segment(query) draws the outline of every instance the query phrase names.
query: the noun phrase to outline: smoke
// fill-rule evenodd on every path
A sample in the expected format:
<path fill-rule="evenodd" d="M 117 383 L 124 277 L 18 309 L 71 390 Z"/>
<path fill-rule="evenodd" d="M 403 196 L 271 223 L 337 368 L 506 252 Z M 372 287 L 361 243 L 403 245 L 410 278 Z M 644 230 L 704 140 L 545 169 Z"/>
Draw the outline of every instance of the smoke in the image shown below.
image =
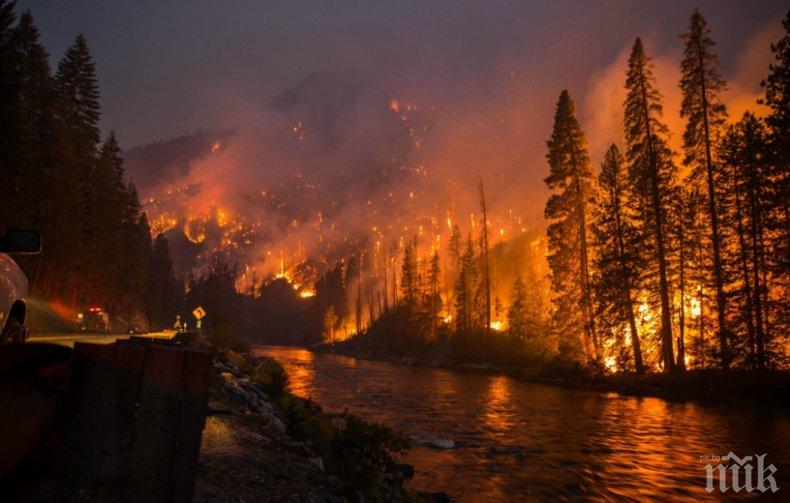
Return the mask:
<path fill-rule="evenodd" d="M 543 229 L 547 168 L 544 156 L 557 96 L 567 86 L 576 102 L 595 168 L 612 140 L 622 144 L 622 109 L 626 64 L 632 38 L 614 56 L 608 51 L 602 66 L 579 56 L 576 48 L 586 40 L 580 33 L 564 40 L 540 40 L 547 28 L 520 36 L 521 24 L 486 12 L 472 44 L 459 41 L 439 47 L 428 43 L 415 26 L 388 34 L 400 41 L 399 51 L 381 49 L 379 60 L 371 61 L 371 52 L 349 42 L 347 60 L 369 61 L 362 72 L 336 68 L 309 74 L 286 89 L 264 97 L 235 90 L 210 91 L 216 107 L 227 107 L 222 123 L 234 132 L 218 136 L 216 142 L 174 178 L 140 187 L 155 231 L 166 231 L 186 268 L 203 266 L 213 254 L 220 253 L 241 266 L 241 288 L 279 272 L 288 272 L 299 283 L 313 279 L 317 271 L 363 249 L 376 268 L 397 254 L 404 242 L 417 236 L 420 255 L 427 256 L 435 247 L 445 248 L 452 225 L 458 224 L 464 234 L 480 229 L 478 179 L 483 181 L 490 210 L 490 228 L 494 244 Z M 723 97 L 734 120 L 746 109 L 755 109 L 760 79 L 767 71 L 770 41 L 778 39 L 778 19 L 746 41 L 736 58 L 724 59 L 728 89 Z M 664 118 L 671 131 L 670 145 L 679 152 L 683 125 L 680 115 L 679 64 L 682 43 L 676 38 L 664 45 L 649 31 L 645 40 L 648 54 L 654 58 L 657 86 L 664 96 Z M 433 40 L 463 29 L 468 17 L 450 17 L 449 26 L 439 26 Z M 536 58 L 539 50 L 553 53 L 552 60 Z M 426 23 L 438 13 L 429 13 Z M 534 268 L 543 272 L 545 263 Z"/>
<path fill-rule="evenodd" d="M 623 136 L 623 105 L 626 95 L 625 84 L 627 60 L 632 48 L 633 40 L 623 47 L 611 63 L 592 77 L 582 101 L 581 112 L 582 125 L 586 131 L 592 160 L 602 159 L 604 152 L 613 141 L 622 148 Z M 767 108 L 757 103 L 762 94 L 760 82 L 767 74 L 771 57 L 770 44 L 781 37 L 781 17 L 767 24 L 745 42 L 733 60 L 723 60 L 723 74 L 727 83 L 727 88 L 721 97 L 728 110 L 730 121 L 738 121 L 746 110 L 764 116 Z M 647 55 L 653 59 L 656 86 L 663 96 L 663 118 L 670 131 L 669 144 L 676 153 L 682 150 L 682 136 L 685 123 L 679 114 L 682 97 L 678 84 L 680 79 L 679 65 L 682 55 L 681 41 L 670 47 L 660 46 L 653 36 L 648 36 L 645 42 Z M 712 35 L 715 41 L 716 32 Z"/>

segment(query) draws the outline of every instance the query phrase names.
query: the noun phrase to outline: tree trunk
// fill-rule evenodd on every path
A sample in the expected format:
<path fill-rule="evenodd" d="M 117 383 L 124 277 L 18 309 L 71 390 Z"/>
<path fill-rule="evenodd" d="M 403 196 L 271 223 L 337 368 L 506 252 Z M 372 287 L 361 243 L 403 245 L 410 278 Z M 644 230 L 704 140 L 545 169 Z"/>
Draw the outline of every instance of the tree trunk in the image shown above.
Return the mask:
<path fill-rule="evenodd" d="M 760 241 L 759 237 L 760 229 L 760 215 L 755 188 L 756 180 L 752 174 L 748 189 L 748 193 L 750 210 L 750 234 L 752 249 L 752 270 L 754 291 L 755 324 L 756 328 L 757 364 L 757 368 L 763 368 L 765 361 L 764 347 L 765 337 L 764 330 L 763 309 L 761 291 L 764 285 L 761 285 L 760 264 Z"/>
<path fill-rule="evenodd" d="M 665 245 L 663 226 L 663 212 L 658 183 L 658 168 L 656 154 L 650 124 L 650 116 L 648 108 L 647 97 L 644 81 L 644 74 L 640 82 L 644 108 L 643 110 L 647 139 L 648 157 L 650 165 L 651 199 L 654 214 L 655 236 L 657 247 L 657 257 L 659 264 L 659 283 L 661 306 L 661 321 L 662 359 L 666 371 L 674 371 L 673 348 L 670 307 Z"/>
<path fill-rule="evenodd" d="M 577 207 L 579 226 L 579 231 L 580 277 L 582 289 L 582 294 L 581 301 L 583 313 L 585 318 L 584 329 L 588 344 L 592 340 L 595 360 L 599 360 L 601 356 L 601 350 L 599 342 L 596 335 L 595 322 L 590 303 L 591 298 L 590 291 L 589 269 L 588 262 L 588 250 L 586 236 L 586 212 L 584 196 L 578 174 L 579 167 L 577 163 L 575 150 L 573 147 L 573 142 L 568 131 L 568 143 L 571 147 L 571 162 L 574 168 L 574 182 L 576 191 Z"/>
<path fill-rule="evenodd" d="M 742 220 L 742 210 L 739 190 L 737 184 L 737 180 L 733 180 L 734 188 L 735 206 L 737 223 L 736 228 L 738 237 L 741 272 L 744 284 L 743 288 L 744 292 L 748 340 L 750 351 L 750 367 L 754 368 L 757 364 L 757 356 L 755 346 L 755 332 L 754 311 L 752 299 L 753 294 L 750 281 L 747 254 L 747 247 L 745 237 L 745 232 Z"/>
<path fill-rule="evenodd" d="M 626 276 L 625 280 L 624 291 L 625 302 L 631 336 L 631 342 L 634 359 L 635 367 L 638 374 L 644 374 L 644 368 L 638 332 L 636 325 L 631 292 L 631 284 L 630 279 Z M 627 265 L 625 259 L 625 245 L 623 239 L 623 231 L 619 203 L 619 199 L 615 206 L 615 213 L 619 256 L 620 266 L 627 275 Z"/>
<path fill-rule="evenodd" d="M 491 323 L 491 288 L 489 262 L 489 253 L 487 219 L 487 210 L 482 181 L 480 177 L 480 200 L 483 217 L 482 227 L 483 247 L 482 253 L 484 264 L 484 284 L 486 297 L 485 326 L 486 333 L 490 333 Z"/>
<path fill-rule="evenodd" d="M 711 239 L 713 248 L 714 272 L 716 291 L 718 329 L 721 363 L 724 370 L 729 369 L 731 357 L 729 353 L 727 337 L 728 333 L 725 316 L 726 312 L 726 298 L 723 285 L 723 273 L 720 248 L 720 239 L 718 223 L 718 213 L 715 195 L 715 187 L 712 162 L 708 115 L 708 105 L 703 56 L 702 50 L 698 42 L 699 67 L 701 75 L 701 92 L 706 163 L 708 198 L 709 213 L 711 220 Z"/>
<path fill-rule="evenodd" d="M 679 331 L 677 345 L 677 366 L 679 370 L 686 370 L 685 357 L 685 264 L 684 229 L 683 230 L 682 219 L 678 226 L 679 252 L 679 279 L 680 301 L 679 324 Z"/>

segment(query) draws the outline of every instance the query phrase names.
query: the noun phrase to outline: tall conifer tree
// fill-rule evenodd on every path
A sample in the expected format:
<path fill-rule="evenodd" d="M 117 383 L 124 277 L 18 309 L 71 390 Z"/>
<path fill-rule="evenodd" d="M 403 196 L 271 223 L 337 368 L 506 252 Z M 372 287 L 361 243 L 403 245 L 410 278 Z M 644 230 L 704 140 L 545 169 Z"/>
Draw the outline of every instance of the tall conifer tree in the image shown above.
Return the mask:
<path fill-rule="evenodd" d="M 790 57 L 790 9 L 782 22 L 785 35 L 777 42 L 771 45 L 774 60 L 769 67 L 769 75 L 762 83 L 765 88 L 765 96 L 762 102 L 770 107 L 771 113 L 765 118 L 769 129 L 769 138 L 771 162 L 771 180 L 770 191 L 773 209 L 768 216 L 766 226 L 769 230 L 772 251 L 768 257 L 768 265 L 774 276 L 775 290 L 779 292 L 790 292 Z M 790 330 L 790 303 L 781 300 L 776 301 L 775 332 L 787 334 Z"/>
<path fill-rule="evenodd" d="M 555 319 L 565 349 L 574 352 L 579 349 L 568 347 L 579 344 L 566 339 L 583 337 L 587 357 L 599 358 L 600 352 L 591 305 L 588 239 L 588 206 L 592 198 L 592 173 L 584 135 L 575 115 L 575 106 L 567 91 L 562 91 L 557 104 L 552 134 L 547 143 L 548 149 L 547 158 L 550 168 L 550 175 L 544 181 L 553 192 L 547 202 L 544 213 L 550 223 L 548 229 L 549 261 L 555 304 Z"/>
<path fill-rule="evenodd" d="M 683 145 L 685 153 L 684 164 L 692 167 L 691 182 L 707 188 L 707 214 L 709 221 L 709 237 L 711 245 L 713 282 L 716 294 L 717 331 L 721 364 L 724 369 L 729 368 L 728 332 L 726 321 L 726 296 L 724 290 L 724 273 L 722 259 L 722 240 L 719 224 L 716 181 L 720 163 L 714 158 L 716 145 L 726 120 L 726 109 L 719 96 L 725 88 L 725 82 L 720 73 L 721 62 L 712 50 L 714 43 L 710 37 L 706 21 L 696 9 L 691 17 L 689 31 L 681 37 L 685 40 L 684 56 L 681 65 L 682 75 L 680 85 L 683 95 L 680 114 L 687 120 L 683 138 Z"/>
<path fill-rule="evenodd" d="M 595 291 L 602 328 L 608 328 L 608 332 L 618 338 L 622 331 L 622 327 L 627 325 L 630 336 L 633 362 L 638 373 L 645 372 L 639 336 L 637 329 L 634 307 L 634 296 L 639 284 L 638 267 L 639 258 L 638 233 L 633 221 L 633 212 L 627 207 L 628 195 L 624 161 L 617 147 L 613 143 L 607 151 L 598 180 L 599 192 L 593 228 L 597 253 L 594 263 L 596 272 Z"/>
<path fill-rule="evenodd" d="M 662 107 L 660 94 L 655 88 L 651 59 L 645 54 L 641 39 L 637 37 L 629 58 L 626 84 L 627 94 L 625 102 L 624 121 L 628 172 L 639 207 L 641 230 L 645 238 L 646 252 L 653 258 L 658 274 L 658 290 L 661 318 L 661 355 L 665 370 L 674 370 L 671 308 L 669 292 L 666 235 L 666 223 L 668 204 L 676 169 L 667 142 L 668 129 L 661 119 Z"/>

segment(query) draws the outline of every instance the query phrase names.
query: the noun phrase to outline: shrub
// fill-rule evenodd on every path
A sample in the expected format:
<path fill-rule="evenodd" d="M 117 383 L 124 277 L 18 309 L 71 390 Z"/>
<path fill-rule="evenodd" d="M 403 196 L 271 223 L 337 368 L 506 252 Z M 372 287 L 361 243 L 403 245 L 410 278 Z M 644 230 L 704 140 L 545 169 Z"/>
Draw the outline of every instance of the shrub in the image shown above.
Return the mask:
<path fill-rule="evenodd" d="M 375 494 L 375 488 L 386 469 L 396 463 L 393 454 L 403 452 L 409 447 L 409 443 L 404 437 L 385 425 L 367 422 L 350 415 L 343 415 L 341 424 L 335 427 L 331 442 L 332 464 L 342 478 L 369 494 Z"/>
<path fill-rule="evenodd" d="M 258 358 L 258 364 L 249 372 L 253 380 L 261 385 L 266 393 L 274 397 L 281 397 L 286 391 L 288 383 L 288 377 L 283 366 L 277 360 L 268 357 Z"/>

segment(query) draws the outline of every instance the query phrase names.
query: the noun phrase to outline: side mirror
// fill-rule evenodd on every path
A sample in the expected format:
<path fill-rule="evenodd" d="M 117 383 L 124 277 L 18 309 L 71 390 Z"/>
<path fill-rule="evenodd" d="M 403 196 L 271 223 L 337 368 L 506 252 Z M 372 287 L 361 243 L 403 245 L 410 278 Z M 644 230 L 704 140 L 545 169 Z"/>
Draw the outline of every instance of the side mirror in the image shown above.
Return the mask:
<path fill-rule="evenodd" d="M 38 232 L 30 230 L 14 229 L 8 229 L 5 234 L 0 240 L 0 252 L 6 253 L 23 254 L 34 254 L 40 252 L 41 248 L 41 237 Z"/>

